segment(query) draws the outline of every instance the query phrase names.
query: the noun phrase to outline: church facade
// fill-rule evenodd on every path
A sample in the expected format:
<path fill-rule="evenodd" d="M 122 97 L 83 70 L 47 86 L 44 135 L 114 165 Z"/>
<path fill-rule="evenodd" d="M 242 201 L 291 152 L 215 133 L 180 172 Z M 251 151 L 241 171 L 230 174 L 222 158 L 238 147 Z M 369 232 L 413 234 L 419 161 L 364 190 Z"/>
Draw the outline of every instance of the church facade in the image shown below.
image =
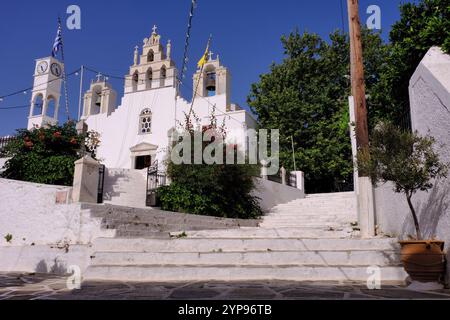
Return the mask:
<path fill-rule="evenodd" d="M 155 26 L 150 37 L 144 39 L 142 47 L 135 47 L 133 64 L 129 69 L 129 73 L 125 76 L 124 93 L 119 106 L 117 106 L 117 93 L 105 77 L 99 76 L 91 82 L 90 88 L 84 95 L 84 101 L 81 119 L 87 126 L 88 130 L 98 132 L 100 136 L 100 144 L 96 152 L 97 158 L 109 168 L 144 169 L 156 161 L 161 165 L 167 158 L 169 147 L 174 130 L 179 130 L 191 108 L 200 122 L 198 125 L 209 125 L 213 111 L 219 125 L 224 123 L 228 142 L 246 146 L 246 133 L 248 129 L 256 128 L 256 122 L 251 114 L 231 102 L 231 75 L 229 70 L 220 63 L 219 55 L 215 59 L 211 53 L 202 70 L 197 70 L 193 77 L 193 86 L 194 104 L 181 97 L 176 66 L 171 57 L 172 45 L 169 40 L 166 47 L 162 46 L 161 39 Z M 35 82 L 28 126 L 28 129 L 57 123 L 61 86 L 61 75 L 64 65 L 52 57 L 36 60 Z M 41 113 L 35 111 L 38 103 L 42 104 Z"/>

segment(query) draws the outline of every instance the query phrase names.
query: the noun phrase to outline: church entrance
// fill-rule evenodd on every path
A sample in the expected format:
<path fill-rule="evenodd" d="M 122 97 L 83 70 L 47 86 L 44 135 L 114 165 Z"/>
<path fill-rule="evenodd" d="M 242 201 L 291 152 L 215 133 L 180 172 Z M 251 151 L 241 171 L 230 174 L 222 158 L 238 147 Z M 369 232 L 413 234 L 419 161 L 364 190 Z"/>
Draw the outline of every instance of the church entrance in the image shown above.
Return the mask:
<path fill-rule="evenodd" d="M 152 165 L 152 159 L 150 155 L 146 155 L 148 156 L 140 156 L 136 157 L 135 164 L 135 169 L 138 170 L 142 170 L 148 168 Z"/>

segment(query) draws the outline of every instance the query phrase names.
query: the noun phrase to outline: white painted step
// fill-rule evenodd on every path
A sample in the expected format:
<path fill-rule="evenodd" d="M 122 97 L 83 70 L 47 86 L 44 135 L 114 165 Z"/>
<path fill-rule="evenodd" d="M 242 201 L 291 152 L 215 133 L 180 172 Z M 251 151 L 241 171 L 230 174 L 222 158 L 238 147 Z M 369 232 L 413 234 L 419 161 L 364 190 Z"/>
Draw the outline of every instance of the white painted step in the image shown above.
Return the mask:
<path fill-rule="evenodd" d="M 96 252 L 170 252 L 178 253 L 189 252 L 234 252 L 238 251 L 243 252 L 255 252 L 259 251 L 266 252 L 270 250 L 275 251 L 375 251 L 373 250 L 387 251 L 398 250 L 399 246 L 396 240 L 392 239 L 283 239 L 218 239 L 210 238 L 165 240 L 157 239 L 114 239 L 100 238 L 94 241 L 93 250 Z"/>
<path fill-rule="evenodd" d="M 290 227 L 284 228 L 242 228 L 235 230 L 194 231 L 186 232 L 189 239 L 190 238 L 201 238 L 205 239 L 216 238 L 231 238 L 238 239 L 242 238 L 249 239 L 284 239 L 288 238 L 303 239 L 316 239 L 331 238 L 335 239 L 340 238 L 349 239 L 352 233 L 346 230 L 340 231 L 327 231 L 327 227 L 316 228 L 298 227 L 294 228 Z"/>
<path fill-rule="evenodd" d="M 154 264 L 167 265 L 205 266 L 235 265 L 240 266 L 270 266 L 274 264 L 289 266 L 362 266 L 387 265 L 391 266 L 400 265 L 400 259 L 399 254 L 395 251 L 298 251 L 294 252 L 290 251 L 268 251 L 264 252 L 258 251 L 254 252 L 248 251 L 246 252 L 179 252 L 175 253 L 171 252 L 155 252 L 149 253 L 127 252 L 98 252 L 93 254 L 92 265 L 114 266 L 127 265 L 150 265 Z"/>
<path fill-rule="evenodd" d="M 368 271 L 367 267 L 356 267 L 338 266 L 334 267 L 293 266 L 289 266 L 277 265 L 268 267 L 266 266 L 248 266 L 242 267 L 230 265 L 216 266 L 212 267 L 144 265 L 142 266 L 93 266 L 89 267 L 84 275 L 84 280 L 91 281 L 95 280 L 106 281 L 161 282 L 166 282 L 177 281 L 181 282 L 194 281 L 269 281 L 273 280 L 288 281 L 355 281 L 366 282 L 368 277 Z M 407 276 L 402 267 L 380 267 L 382 281 L 396 281 L 400 282 L 405 280 Z"/>

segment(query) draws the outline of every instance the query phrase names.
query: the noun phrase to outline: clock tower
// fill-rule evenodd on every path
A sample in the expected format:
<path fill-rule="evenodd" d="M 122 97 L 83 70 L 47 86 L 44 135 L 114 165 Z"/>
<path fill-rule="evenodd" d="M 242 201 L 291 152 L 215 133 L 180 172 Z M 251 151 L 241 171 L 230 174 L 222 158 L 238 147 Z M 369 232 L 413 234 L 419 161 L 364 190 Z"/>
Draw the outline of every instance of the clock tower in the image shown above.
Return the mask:
<path fill-rule="evenodd" d="M 36 66 L 34 74 L 34 82 L 31 101 L 30 112 L 28 119 L 28 129 L 31 130 L 37 128 L 44 127 L 48 125 L 56 125 L 58 122 L 58 115 L 61 92 L 61 88 L 63 77 L 63 71 L 64 65 L 58 60 L 52 57 L 47 57 L 36 60 Z"/>

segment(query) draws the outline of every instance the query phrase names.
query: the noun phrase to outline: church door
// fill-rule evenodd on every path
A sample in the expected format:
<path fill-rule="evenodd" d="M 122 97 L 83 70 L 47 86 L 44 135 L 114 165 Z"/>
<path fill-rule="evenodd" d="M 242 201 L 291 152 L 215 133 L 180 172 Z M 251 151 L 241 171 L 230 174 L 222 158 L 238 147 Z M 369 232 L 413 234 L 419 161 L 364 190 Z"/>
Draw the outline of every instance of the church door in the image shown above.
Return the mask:
<path fill-rule="evenodd" d="M 150 167 L 152 163 L 152 160 L 151 156 L 140 156 L 136 157 L 136 162 L 135 169 L 138 170 L 142 170 Z"/>

